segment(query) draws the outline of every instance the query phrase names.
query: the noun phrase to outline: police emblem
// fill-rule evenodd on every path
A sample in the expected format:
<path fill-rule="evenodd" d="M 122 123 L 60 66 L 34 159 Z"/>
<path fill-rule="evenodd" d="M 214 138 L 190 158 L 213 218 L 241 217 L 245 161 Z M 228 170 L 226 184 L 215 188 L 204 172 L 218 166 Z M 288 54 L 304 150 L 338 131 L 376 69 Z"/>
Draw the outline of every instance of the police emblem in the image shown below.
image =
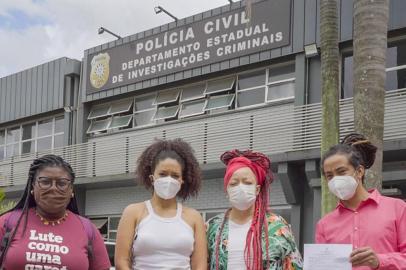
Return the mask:
<path fill-rule="evenodd" d="M 92 86 L 96 88 L 100 88 L 105 85 L 108 80 L 109 76 L 109 63 L 110 57 L 108 53 L 101 53 L 95 56 L 94 56 L 91 62 L 90 82 Z"/>

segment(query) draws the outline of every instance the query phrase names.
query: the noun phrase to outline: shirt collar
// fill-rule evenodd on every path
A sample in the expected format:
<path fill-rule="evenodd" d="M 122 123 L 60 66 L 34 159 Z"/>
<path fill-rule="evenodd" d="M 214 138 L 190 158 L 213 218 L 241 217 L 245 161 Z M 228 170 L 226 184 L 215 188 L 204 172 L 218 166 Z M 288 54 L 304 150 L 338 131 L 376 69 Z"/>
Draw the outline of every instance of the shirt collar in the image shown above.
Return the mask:
<path fill-rule="evenodd" d="M 368 191 L 369 195 L 367 199 L 361 202 L 359 206 L 360 207 L 371 202 L 376 204 L 377 205 L 379 204 L 382 196 L 377 189 L 372 189 Z M 343 204 L 341 200 L 340 200 L 336 208 L 337 209 L 347 209 L 347 207 Z"/>

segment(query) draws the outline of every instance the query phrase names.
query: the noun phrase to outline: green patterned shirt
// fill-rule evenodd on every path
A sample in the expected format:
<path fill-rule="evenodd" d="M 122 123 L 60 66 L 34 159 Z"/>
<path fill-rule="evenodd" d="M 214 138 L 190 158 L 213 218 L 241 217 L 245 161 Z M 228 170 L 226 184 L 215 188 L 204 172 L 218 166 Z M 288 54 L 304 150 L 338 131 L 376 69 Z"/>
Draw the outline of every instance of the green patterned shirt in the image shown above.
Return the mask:
<path fill-rule="evenodd" d="M 269 268 L 266 270 L 302 270 L 303 266 L 302 258 L 296 246 L 294 238 L 289 226 L 283 218 L 275 214 L 271 213 L 267 215 L 268 225 L 268 232 L 269 244 L 268 248 L 269 258 Z M 207 234 L 209 259 L 209 270 L 216 270 L 215 252 L 216 237 L 220 229 L 220 227 L 224 219 L 224 214 L 221 214 L 210 219 L 207 223 Z M 219 270 L 227 270 L 228 250 L 227 251 L 228 233 L 228 221 L 225 222 L 220 241 L 221 245 L 219 249 Z M 262 236 L 263 264 L 263 268 L 266 269 L 267 262 L 266 261 L 266 248 L 265 233 L 263 232 Z"/>

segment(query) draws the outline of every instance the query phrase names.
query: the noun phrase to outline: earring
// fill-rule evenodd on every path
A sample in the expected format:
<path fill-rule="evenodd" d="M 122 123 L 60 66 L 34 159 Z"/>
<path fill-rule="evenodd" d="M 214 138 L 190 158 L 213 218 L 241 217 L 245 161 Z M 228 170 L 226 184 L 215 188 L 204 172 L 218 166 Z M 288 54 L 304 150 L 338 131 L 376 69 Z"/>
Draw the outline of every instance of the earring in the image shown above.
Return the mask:
<path fill-rule="evenodd" d="M 33 190 L 32 190 L 30 192 L 33 196 Z"/>
<path fill-rule="evenodd" d="M 74 198 L 74 193 L 72 193 L 71 196 L 71 198 Z"/>

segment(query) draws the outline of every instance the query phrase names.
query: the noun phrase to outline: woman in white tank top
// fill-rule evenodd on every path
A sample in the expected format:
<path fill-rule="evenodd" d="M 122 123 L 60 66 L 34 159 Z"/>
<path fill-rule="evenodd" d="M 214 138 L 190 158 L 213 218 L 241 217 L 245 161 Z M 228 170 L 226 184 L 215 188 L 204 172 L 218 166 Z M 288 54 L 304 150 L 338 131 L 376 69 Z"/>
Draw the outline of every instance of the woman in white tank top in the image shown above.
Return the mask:
<path fill-rule="evenodd" d="M 118 227 L 115 255 L 115 265 L 117 270 L 170 270 L 207 269 L 207 248 L 204 223 L 202 217 L 196 210 L 182 206 L 176 199 L 176 196 L 184 200 L 191 196 L 195 196 L 200 188 L 201 176 L 199 165 L 189 144 L 179 139 L 173 140 L 158 140 L 147 148 L 139 158 L 137 168 L 137 180 L 147 188 L 153 191 L 151 199 L 146 201 L 129 205 L 124 211 Z"/>

